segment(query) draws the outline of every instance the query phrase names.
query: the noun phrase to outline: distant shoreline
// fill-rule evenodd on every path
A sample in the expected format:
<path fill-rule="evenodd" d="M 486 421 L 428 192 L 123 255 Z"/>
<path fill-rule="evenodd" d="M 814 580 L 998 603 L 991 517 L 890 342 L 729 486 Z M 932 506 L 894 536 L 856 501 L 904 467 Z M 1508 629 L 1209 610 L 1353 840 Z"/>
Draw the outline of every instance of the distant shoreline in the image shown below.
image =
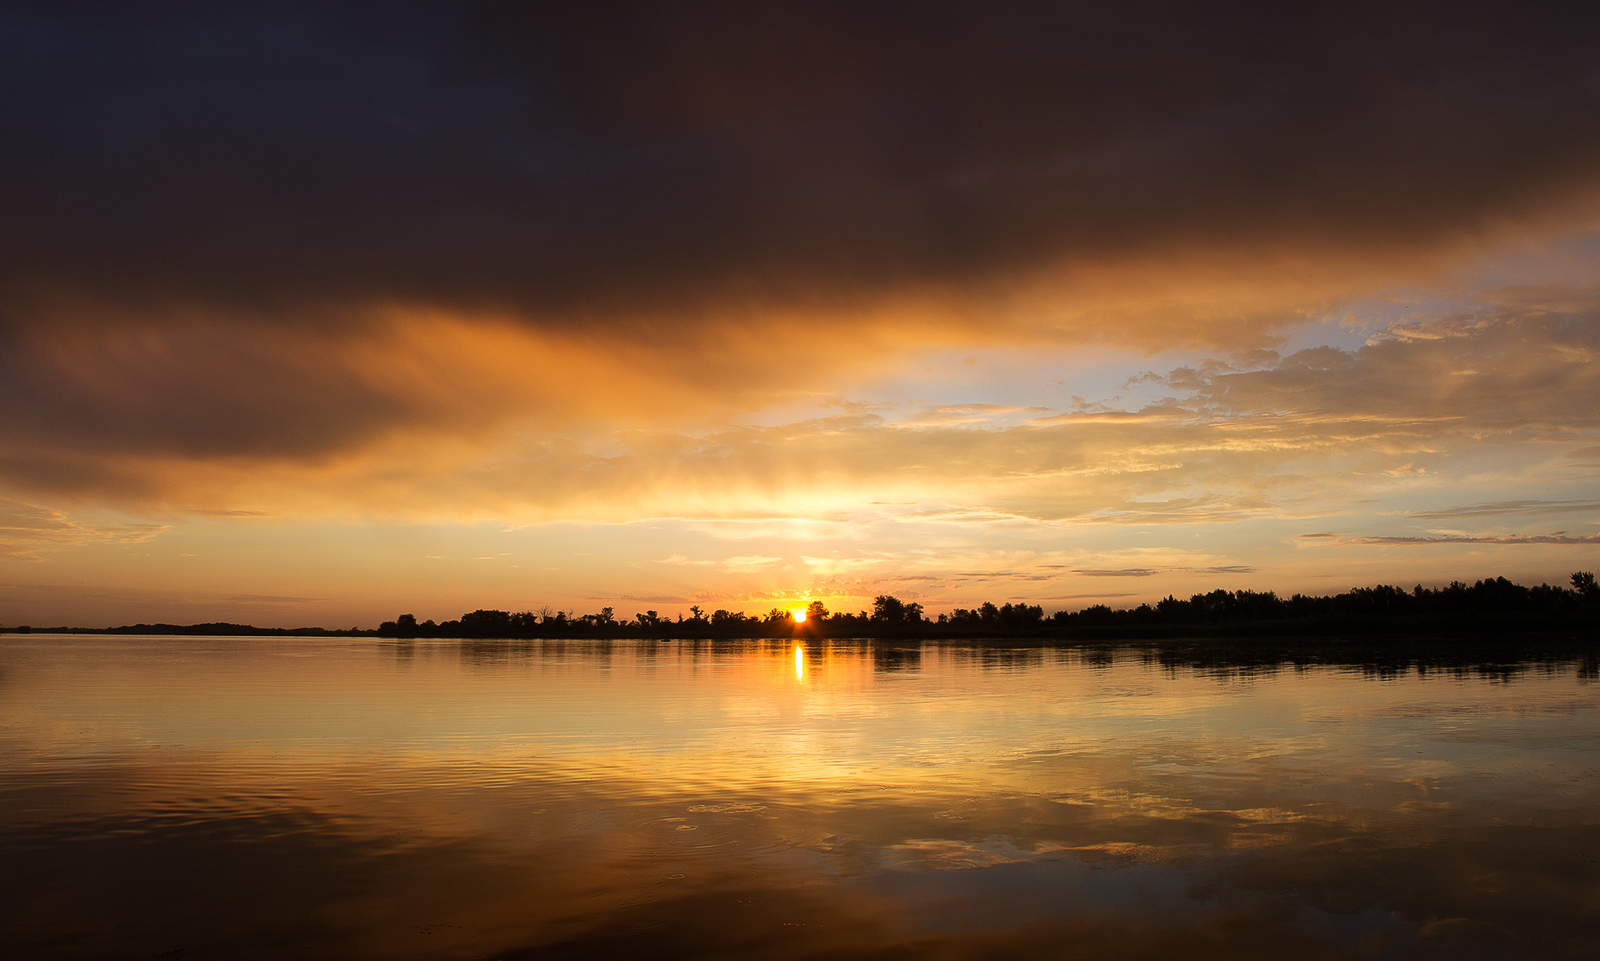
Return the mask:
<path fill-rule="evenodd" d="M 1182 600 L 1170 596 L 1155 604 L 1115 610 L 1103 605 L 1045 615 L 1040 605 L 989 603 L 927 618 L 921 605 L 883 594 L 875 599 L 872 613 L 831 613 L 818 601 L 805 610 L 774 608 L 762 618 L 720 609 L 707 616 L 696 606 L 692 618 L 664 619 L 651 610 L 620 621 L 609 607 L 594 615 L 477 610 L 447 622 L 419 621 L 408 613 L 375 629 L 267 628 L 224 622 L 179 625 L 156 623 L 103 628 L 0 626 L 0 634 L 40 634 L 307 637 L 378 637 L 392 639 L 660 639 L 865 639 L 1060 642 L 1381 638 L 1482 638 L 1500 635 L 1570 635 L 1574 638 L 1600 639 L 1600 589 L 1592 572 L 1572 574 L 1572 587 L 1523 587 L 1502 577 L 1432 589 L 1375 586 L 1328 596 L 1295 595 L 1286 599 L 1269 592 L 1219 590 Z"/>
<path fill-rule="evenodd" d="M 1218 624 L 1111 625 L 1059 627 L 1049 623 L 1033 629 L 1013 630 L 962 627 L 926 622 L 922 625 L 840 630 L 823 625 L 792 624 L 781 630 L 713 629 L 686 622 L 644 631 L 629 625 L 524 634 L 500 633 L 422 633 L 399 635 L 375 629 L 272 628 L 226 623 L 186 625 L 142 624 L 105 628 L 57 627 L 0 627 L 0 635 L 50 635 L 375 638 L 400 641 L 427 640 L 509 641 L 522 640 L 798 640 L 993 641 L 998 642 L 1090 644 L 1114 642 L 1305 641 L 1363 641 L 1376 639 L 1481 640 L 1494 637 L 1562 636 L 1600 643 L 1600 626 L 1591 618 L 1558 619 L 1479 616 L 1443 619 L 1399 618 L 1335 618 L 1301 621 L 1253 621 Z"/>

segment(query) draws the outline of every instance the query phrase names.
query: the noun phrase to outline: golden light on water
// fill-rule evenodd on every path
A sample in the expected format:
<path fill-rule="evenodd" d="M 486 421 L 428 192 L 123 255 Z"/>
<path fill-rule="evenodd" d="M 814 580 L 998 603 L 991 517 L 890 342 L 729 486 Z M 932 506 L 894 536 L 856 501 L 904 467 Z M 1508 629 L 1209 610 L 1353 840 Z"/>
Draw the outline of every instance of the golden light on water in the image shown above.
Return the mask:
<path fill-rule="evenodd" d="M 806 621 L 806 608 L 795 608 L 791 611 L 793 619 L 796 623 L 800 623 Z"/>
<path fill-rule="evenodd" d="M 804 679 L 805 669 L 804 651 L 802 647 L 797 645 L 794 650 L 795 670 L 797 680 Z"/>

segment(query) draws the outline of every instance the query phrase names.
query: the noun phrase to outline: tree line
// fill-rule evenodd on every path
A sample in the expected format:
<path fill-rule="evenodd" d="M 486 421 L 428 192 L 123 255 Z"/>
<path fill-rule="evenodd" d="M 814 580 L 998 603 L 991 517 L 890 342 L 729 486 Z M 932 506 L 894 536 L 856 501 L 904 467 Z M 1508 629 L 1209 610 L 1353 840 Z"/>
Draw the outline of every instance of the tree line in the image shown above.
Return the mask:
<path fill-rule="evenodd" d="M 1583 629 L 1600 628 L 1600 589 L 1592 572 L 1573 572 L 1569 588 L 1542 584 L 1530 588 L 1499 577 L 1435 588 L 1377 585 L 1333 595 L 1295 594 L 1285 599 L 1272 592 L 1218 590 L 1121 609 L 1100 605 L 1046 615 L 1041 605 L 1024 603 L 986 604 L 929 617 L 920 603 L 903 601 L 889 594 L 875 597 L 871 611 L 831 613 L 821 601 L 811 601 L 801 621 L 788 609 L 774 608 L 762 616 L 721 609 L 707 613 L 698 605 L 672 619 L 651 609 L 622 620 L 611 606 L 583 616 L 563 611 L 515 612 L 481 609 L 441 623 L 405 614 L 380 626 L 377 635 L 396 638 L 678 637 L 897 636 L 952 637 L 1097 637 L 1243 633 L 1353 633 L 1444 630 L 1501 631 Z"/>

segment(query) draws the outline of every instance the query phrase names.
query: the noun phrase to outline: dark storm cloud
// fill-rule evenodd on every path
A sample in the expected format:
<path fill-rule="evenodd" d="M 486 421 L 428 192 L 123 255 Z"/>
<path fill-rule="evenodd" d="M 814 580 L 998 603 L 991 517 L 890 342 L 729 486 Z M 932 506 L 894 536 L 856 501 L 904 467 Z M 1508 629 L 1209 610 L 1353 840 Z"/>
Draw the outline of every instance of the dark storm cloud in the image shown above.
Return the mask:
<path fill-rule="evenodd" d="M 31 323 L 60 291 L 140 312 L 184 305 L 293 319 L 305 303 L 396 301 L 499 308 L 552 320 L 682 307 L 727 297 L 808 301 L 978 278 L 1077 257 L 1110 258 L 1172 243 L 1301 244 L 1317 249 L 1424 243 L 1588 186 L 1600 160 L 1600 15 L 1594 7 L 1321 5 L 918 3 L 481 4 L 6 4 L 0 7 L 0 272 L 13 322 Z"/>

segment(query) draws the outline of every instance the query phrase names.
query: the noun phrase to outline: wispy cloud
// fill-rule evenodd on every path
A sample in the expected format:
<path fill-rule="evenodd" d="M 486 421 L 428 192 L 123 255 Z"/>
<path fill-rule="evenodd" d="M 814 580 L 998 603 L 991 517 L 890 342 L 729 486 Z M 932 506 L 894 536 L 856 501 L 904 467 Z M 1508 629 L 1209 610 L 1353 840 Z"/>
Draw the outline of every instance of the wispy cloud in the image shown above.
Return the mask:
<path fill-rule="evenodd" d="M 783 566 L 788 562 L 783 557 L 754 555 L 741 555 L 728 558 L 721 562 L 720 566 L 722 570 L 732 573 L 747 573 L 766 570 Z"/>
<path fill-rule="evenodd" d="M 1303 538 L 1319 538 L 1338 545 L 1442 545 L 1465 544 L 1506 545 L 1600 545 L 1600 533 L 1587 535 L 1571 536 L 1564 532 L 1556 532 L 1548 534 L 1518 535 L 1450 535 L 1428 536 L 1364 536 L 1333 534 L 1298 535 Z"/>
<path fill-rule="evenodd" d="M 272 516 L 269 512 L 265 511 L 242 509 L 205 509 L 193 508 L 186 511 L 188 513 L 201 516 L 220 517 L 265 517 Z"/>
<path fill-rule="evenodd" d="M 1157 575 L 1178 573 L 1193 574 L 1248 574 L 1254 572 L 1254 568 L 1241 565 L 1220 566 L 1199 568 L 1176 567 L 1156 568 L 1093 569 L 1074 569 L 1073 573 L 1090 577 L 1148 577 Z"/>
<path fill-rule="evenodd" d="M 1529 499 L 1476 504 L 1439 509 L 1405 511 L 1407 516 L 1422 519 L 1437 519 L 1573 513 L 1591 513 L 1600 512 L 1600 500 L 1577 500 L 1555 501 Z"/>
<path fill-rule="evenodd" d="M 267 604 L 271 605 L 284 604 L 300 604 L 324 601 L 326 598 L 249 594 L 230 595 L 227 599 L 228 601 L 247 604 Z"/>
<path fill-rule="evenodd" d="M 0 556 L 18 559 L 39 560 L 52 550 L 93 543 L 109 543 L 132 544 L 147 541 L 171 529 L 169 525 L 159 524 L 97 521 L 71 517 L 63 511 L 12 500 L 0 499 Z"/>
<path fill-rule="evenodd" d="M 692 559 L 685 555 L 679 554 L 673 554 L 656 562 L 665 565 L 710 567 L 716 565 L 716 561 L 701 559 Z"/>
<path fill-rule="evenodd" d="M 637 603 L 652 603 L 667 604 L 671 603 L 684 604 L 690 603 L 690 599 L 684 596 L 674 595 L 658 595 L 638 596 L 626 594 L 616 596 L 616 600 Z M 593 600 L 607 599 L 597 597 Z"/>

